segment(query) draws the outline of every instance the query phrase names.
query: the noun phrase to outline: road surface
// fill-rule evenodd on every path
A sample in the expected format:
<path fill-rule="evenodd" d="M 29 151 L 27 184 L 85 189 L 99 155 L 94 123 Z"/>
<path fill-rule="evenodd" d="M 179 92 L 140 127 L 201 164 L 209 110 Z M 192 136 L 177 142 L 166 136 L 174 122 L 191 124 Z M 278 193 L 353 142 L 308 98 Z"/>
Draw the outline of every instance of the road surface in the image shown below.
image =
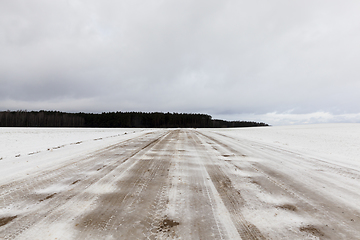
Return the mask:
<path fill-rule="evenodd" d="M 0 239 L 263 239 L 360 239 L 359 185 L 360 173 L 354 169 L 349 169 L 283 149 L 234 138 L 207 130 L 185 129 L 165 129 L 144 134 L 94 152 L 90 155 L 82 156 L 11 182 L 0 185 Z"/>

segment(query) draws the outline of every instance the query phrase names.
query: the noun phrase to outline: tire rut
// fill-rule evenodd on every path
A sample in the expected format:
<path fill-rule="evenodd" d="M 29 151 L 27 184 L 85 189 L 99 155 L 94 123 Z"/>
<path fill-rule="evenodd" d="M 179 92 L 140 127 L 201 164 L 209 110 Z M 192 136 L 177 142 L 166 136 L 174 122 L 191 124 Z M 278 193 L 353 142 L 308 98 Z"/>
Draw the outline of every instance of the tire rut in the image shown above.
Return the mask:
<path fill-rule="evenodd" d="M 143 238 L 150 232 L 154 223 L 144 216 L 148 210 L 155 206 L 155 211 L 162 211 L 167 193 L 166 189 L 169 184 L 167 183 L 168 175 L 168 170 L 170 165 L 171 159 L 164 158 L 165 155 L 157 155 L 159 156 L 151 159 L 137 159 L 136 163 L 128 172 L 128 174 L 116 182 L 116 188 L 111 193 L 103 194 L 97 199 L 95 208 L 89 213 L 77 220 L 77 227 L 80 234 L 75 238 L 82 239 L 98 239 L 110 234 L 116 239 L 138 239 Z M 169 140 L 174 133 L 170 133 L 150 149 L 146 151 L 172 151 L 169 148 Z"/>
<path fill-rule="evenodd" d="M 247 239 L 252 240 L 259 239 L 263 240 L 265 238 L 257 227 L 253 224 L 246 220 L 241 211 L 244 206 L 244 201 L 239 190 L 235 189 L 230 179 L 220 166 L 216 164 L 212 157 L 209 155 L 208 150 L 204 146 L 205 143 L 201 141 L 198 135 L 194 135 L 194 141 L 196 142 L 196 146 L 201 147 L 204 152 L 207 152 L 208 156 L 209 163 L 205 165 L 207 171 L 210 176 L 211 180 L 215 186 L 231 216 L 232 219 L 235 224 L 238 231 L 242 239 L 246 240 Z"/>
<path fill-rule="evenodd" d="M 272 161 L 276 162 L 279 156 L 268 153 L 266 147 L 261 147 L 254 143 L 245 144 L 245 143 L 240 144 L 238 140 L 227 136 L 223 136 L 234 141 L 233 145 L 240 146 L 248 152 L 254 151 L 257 155 L 261 153 L 262 159 L 266 159 L 266 162 L 253 160 L 249 162 L 246 160 L 248 156 L 236 149 L 220 141 L 203 133 L 197 133 L 209 140 L 219 149 L 224 148 L 228 152 L 234 153 L 234 159 L 242 159 L 241 161 L 237 160 L 233 161 L 226 161 L 230 169 L 237 169 L 241 171 L 244 168 L 254 173 L 253 175 L 259 177 L 253 177 L 250 183 L 258 185 L 262 191 L 266 191 L 270 195 L 275 193 L 281 195 L 289 196 L 296 203 L 288 205 L 287 204 L 274 206 L 279 209 L 290 211 L 297 215 L 310 219 L 314 224 L 300 225 L 298 231 L 302 233 L 312 234 L 316 237 L 320 237 L 320 239 L 335 239 L 348 238 L 354 234 L 356 227 L 355 219 L 360 220 L 359 213 L 355 210 L 350 212 L 337 204 L 334 200 L 326 197 L 304 185 L 300 178 L 295 178 L 284 172 L 286 168 L 293 164 L 295 170 L 298 162 L 302 161 L 303 157 L 299 157 L 299 154 L 293 153 L 280 153 L 288 165 L 281 167 L 282 171 L 272 168 Z M 315 165 L 315 159 L 308 159 L 304 162 L 310 162 Z M 316 231 L 304 231 L 307 229 L 316 229 Z M 289 210 L 286 206 L 290 206 L 290 209 L 296 209 L 296 211 Z M 304 172 L 311 177 L 311 173 Z M 319 231 L 322 234 L 314 234 Z M 247 146 L 251 144 L 252 149 Z M 297 163 L 291 163 L 293 161 L 298 161 Z M 324 165 L 332 165 L 328 163 Z M 322 165 L 322 160 L 319 164 Z"/>
<path fill-rule="evenodd" d="M 0 232 L 0 237 L 7 239 L 13 239 L 24 232 L 32 226 L 45 219 L 63 205 L 70 201 L 74 196 L 78 196 L 85 189 L 99 181 L 134 156 L 142 151 L 146 151 L 146 148 L 150 148 L 158 142 L 164 135 L 159 136 L 155 135 L 155 140 L 146 141 L 145 145 L 140 143 L 140 147 L 136 150 L 130 153 L 126 153 L 119 159 L 116 157 L 107 163 L 110 163 L 100 171 L 93 170 L 96 166 L 97 159 L 110 153 L 107 152 L 115 151 L 120 147 L 121 149 L 121 143 L 107 148 L 102 151 L 98 151 L 91 157 L 85 158 L 79 162 L 68 164 L 47 172 L 45 171 L 34 178 L 23 179 L 19 181 L 2 186 L 2 190 L 6 193 L 2 195 L 1 209 L 9 209 L 18 212 L 16 219 L 1 227 Z M 62 192 L 51 188 L 51 186 L 59 182 L 66 188 Z M 132 139 L 125 142 L 134 141 Z M 78 179 L 80 175 L 83 179 Z M 75 182 L 77 180 L 77 184 L 71 184 Z M 46 193 L 40 193 L 45 190 Z M 135 146 L 139 145 L 138 141 Z M 50 188 L 48 192 L 46 188 Z"/>

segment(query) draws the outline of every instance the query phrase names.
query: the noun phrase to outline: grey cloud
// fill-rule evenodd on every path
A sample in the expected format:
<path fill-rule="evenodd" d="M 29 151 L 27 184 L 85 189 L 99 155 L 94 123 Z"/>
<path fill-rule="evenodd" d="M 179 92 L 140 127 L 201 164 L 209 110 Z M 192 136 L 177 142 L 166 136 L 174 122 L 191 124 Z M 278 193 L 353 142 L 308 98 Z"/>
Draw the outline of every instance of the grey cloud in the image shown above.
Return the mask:
<path fill-rule="evenodd" d="M 342 2 L 334 1 L 237 1 L 231 0 L 219 1 L 117 1 L 52 1 L 36 0 L 29 2 L 14 0 L 0 3 L 0 103 L 0 108 L 41 108 L 41 104 L 49 109 L 77 111 L 72 107 L 77 106 L 79 111 L 159 111 L 204 112 L 229 119 L 240 114 L 264 116 L 268 113 L 310 114 L 316 112 L 328 112 L 332 114 L 354 114 L 360 112 L 360 107 L 358 94 L 360 73 L 357 66 L 359 61 L 360 19 L 357 10 L 360 4 L 355 1 Z M 72 101 L 77 104 L 69 105 Z"/>

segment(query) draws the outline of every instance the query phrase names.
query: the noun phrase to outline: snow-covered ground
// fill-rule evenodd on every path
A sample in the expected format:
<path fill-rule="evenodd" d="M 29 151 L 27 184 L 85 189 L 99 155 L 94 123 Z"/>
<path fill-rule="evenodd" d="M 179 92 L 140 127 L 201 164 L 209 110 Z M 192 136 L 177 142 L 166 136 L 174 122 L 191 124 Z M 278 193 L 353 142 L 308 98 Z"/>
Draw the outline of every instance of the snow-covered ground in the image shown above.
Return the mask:
<path fill-rule="evenodd" d="M 228 129 L 218 129 L 214 132 L 222 133 L 236 138 L 265 143 L 271 146 L 278 147 L 298 152 L 312 156 L 316 156 L 341 165 L 355 167 L 360 169 L 360 123 L 338 123 L 334 124 L 319 124 L 305 125 L 283 126 L 248 128 Z"/>
<path fill-rule="evenodd" d="M 145 131 L 153 131 L 149 129 L 103 128 L 0 128 L 0 173 L 3 179 L 10 175 L 14 175 L 25 170 L 38 169 L 40 165 L 52 164 L 63 161 L 75 154 L 85 154 L 125 139 L 137 136 Z M 235 138 L 246 139 L 250 141 L 261 142 L 270 146 L 279 147 L 315 157 L 324 158 L 328 161 L 341 165 L 360 169 L 360 124 L 354 123 L 341 124 L 337 123 L 335 124 L 322 124 L 266 127 L 244 128 L 208 129 L 209 131 L 221 133 Z"/>
<path fill-rule="evenodd" d="M 47 166 L 56 164 L 66 160 L 76 155 L 84 155 L 105 147 L 114 143 L 137 136 L 152 129 L 100 128 L 0 128 L 0 181 L 12 176 L 14 178 L 28 174 L 33 171 Z"/>
<path fill-rule="evenodd" d="M 217 239 L 360 239 L 359 223 L 360 219 L 360 171 L 359 148 L 360 124 L 320 124 L 313 125 L 228 129 L 59 129 L 2 128 L 0 139 L 0 239 Z"/>

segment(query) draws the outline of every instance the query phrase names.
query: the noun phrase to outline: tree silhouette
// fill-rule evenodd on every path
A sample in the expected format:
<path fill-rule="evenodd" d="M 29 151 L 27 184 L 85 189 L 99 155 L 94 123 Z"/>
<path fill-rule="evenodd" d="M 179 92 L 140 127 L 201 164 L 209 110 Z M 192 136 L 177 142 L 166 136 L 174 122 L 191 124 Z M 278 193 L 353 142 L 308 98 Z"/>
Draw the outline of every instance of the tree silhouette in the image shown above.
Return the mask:
<path fill-rule="evenodd" d="M 152 112 L 148 113 L 142 112 L 104 112 L 100 114 L 88 113 L 68 113 L 56 111 L 33 111 L 29 112 L 25 110 L 20 110 L 18 111 L 6 111 L 0 112 L 0 127 L 93 127 L 116 128 L 211 128 L 234 127 L 245 127 L 268 126 L 267 124 L 260 122 L 237 121 L 213 120 L 211 116 L 206 114 L 182 113 L 170 113 Z"/>

